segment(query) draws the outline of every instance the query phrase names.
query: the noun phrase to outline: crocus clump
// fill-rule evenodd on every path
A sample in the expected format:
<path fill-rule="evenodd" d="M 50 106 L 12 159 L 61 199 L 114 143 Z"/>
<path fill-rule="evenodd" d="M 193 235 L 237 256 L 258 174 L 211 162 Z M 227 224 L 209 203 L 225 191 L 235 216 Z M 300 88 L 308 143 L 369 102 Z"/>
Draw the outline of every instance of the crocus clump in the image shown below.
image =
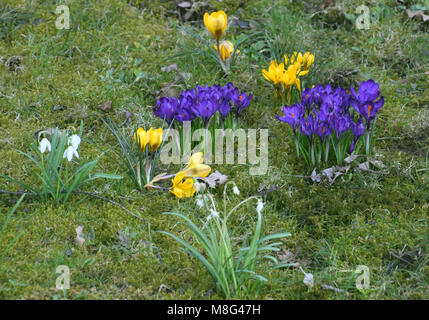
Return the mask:
<path fill-rule="evenodd" d="M 283 104 L 285 101 L 285 94 L 287 94 L 287 103 L 290 104 L 292 96 L 292 89 L 295 85 L 299 93 L 301 90 L 301 82 L 300 78 L 308 73 L 314 61 L 314 56 L 309 52 L 303 53 L 305 54 L 294 52 L 289 59 L 285 54 L 284 57 L 284 62 L 278 63 L 276 59 L 271 61 L 268 70 L 263 69 L 262 71 L 263 77 L 274 85 L 276 96 L 280 96 Z"/>
<path fill-rule="evenodd" d="M 247 94 L 234 87 L 231 82 L 226 85 L 222 86 L 216 84 L 212 86 L 207 86 L 207 84 L 203 87 L 199 85 L 194 89 L 186 90 L 182 92 L 178 98 L 174 97 L 163 97 L 157 101 L 153 111 L 155 115 L 165 120 L 170 125 L 174 121 L 181 123 L 185 121 L 195 122 L 200 121 L 203 127 L 207 128 L 212 125 L 216 127 L 219 121 L 223 128 L 230 123 L 227 119 L 234 115 L 234 123 L 237 124 L 239 116 L 244 109 L 248 107 L 253 97 L 253 94 Z"/>
<path fill-rule="evenodd" d="M 308 163 L 314 165 L 321 161 L 323 152 L 325 163 L 329 160 L 330 149 L 332 149 L 338 164 L 342 163 L 346 152 L 353 154 L 361 137 L 365 135 L 364 143 L 367 156 L 370 152 L 371 138 L 373 134 L 373 127 L 371 123 L 376 117 L 377 113 L 384 104 L 384 97 L 380 97 L 379 85 L 372 80 L 360 83 L 358 95 L 351 86 L 349 95 L 344 89 L 339 87 L 334 90 L 330 84 L 325 86 L 317 85 L 311 89 L 307 88 L 302 92 L 301 101 L 289 106 L 283 106 L 283 116 L 277 116 L 277 120 L 288 123 L 292 127 L 298 156 L 302 154 Z"/>

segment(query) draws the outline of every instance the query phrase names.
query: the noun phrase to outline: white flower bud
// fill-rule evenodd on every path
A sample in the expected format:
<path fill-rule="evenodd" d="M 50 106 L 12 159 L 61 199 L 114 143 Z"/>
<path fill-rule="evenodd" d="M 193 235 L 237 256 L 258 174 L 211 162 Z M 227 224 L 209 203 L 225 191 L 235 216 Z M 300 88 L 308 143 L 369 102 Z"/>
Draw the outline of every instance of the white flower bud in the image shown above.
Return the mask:
<path fill-rule="evenodd" d="M 240 191 L 237 186 L 234 186 L 233 189 L 233 193 L 237 195 L 241 194 L 240 193 Z"/>
<path fill-rule="evenodd" d="M 261 199 L 258 199 L 258 202 L 256 210 L 257 210 L 258 214 L 260 214 L 264 206 L 264 204 Z"/>

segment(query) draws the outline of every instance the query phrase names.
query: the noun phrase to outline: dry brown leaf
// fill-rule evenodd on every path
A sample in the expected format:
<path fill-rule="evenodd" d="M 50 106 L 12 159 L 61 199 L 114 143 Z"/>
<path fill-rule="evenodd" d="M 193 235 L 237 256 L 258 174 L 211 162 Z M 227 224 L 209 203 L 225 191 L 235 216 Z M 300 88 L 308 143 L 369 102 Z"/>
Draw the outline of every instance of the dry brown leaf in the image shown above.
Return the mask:
<path fill-rule="evenodd" d="M 76 235 L 75 242 L 78 246 L 80 248 L 82 247 L 85 241 L 85 240 L 82 236 L 83 226 L 79 226 L 74 230 L 76 231 Z"/>
<path fill-rule="evenodd" d="M 105 102 L 101 105 L 99 107 L 102 111 L 107 112 L 109 112 L 112 108 L 112 103 L 111 101 L 107 101 Z"/>
<path fill-rule="evenodd" d="M 413 19 L 411 18 L 417 17 L 421 17 L 424 23 L 425 22 L 429 20 L 429 15 L 424 14 L 424 11 L 422 10 L 415 11 L 408 9 L 406 10 L 408 17 L 408 18 Z"/>
<path fill-rule="evenodd" d="M 218 185 L 225 183 L 227 180 L 227 176 L 222 174 L 218 171 L 215 171 L 215 172 L 211 174 L 207 177 L 205 178 L 201 178 L 204 182 L 208 184 L 210 188 L 214 188 Z"/>
<path fill-rule="evenodd" d="M 168 66 L 162 67 L 161 66 L 161 71 L 164 72 L 165 72 L 169 73 L 173 71 L 177 71 L 178 69 L 177 63 L 174 63 Z"/>

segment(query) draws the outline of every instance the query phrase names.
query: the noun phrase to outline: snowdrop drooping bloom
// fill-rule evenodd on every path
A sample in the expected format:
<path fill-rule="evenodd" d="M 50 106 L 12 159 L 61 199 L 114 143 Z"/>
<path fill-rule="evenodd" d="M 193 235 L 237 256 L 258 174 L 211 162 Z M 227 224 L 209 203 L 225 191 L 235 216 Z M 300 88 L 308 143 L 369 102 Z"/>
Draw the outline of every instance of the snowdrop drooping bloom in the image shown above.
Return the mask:
<path fill-rule="evenodd" d="M 203 208 L 204 206 L 204 202 L 203 197 L 202 195 L 198 195 L 196 199 L 196 204 L 199 208 Z"/>
<path fill-rule="evenodd" d="M 69 162 L 73 159 L 73 155 L 75 155 L 77 159 L 78 157 L 79 159 L 79 154 L 78 154 L 76 149 L 73 148 L 73 146 L 69 146 L 65 151 L 63 155 L 63 158 L 67 158 Z"/>
<path fill-rule="evenodd" d="M 217 217 L 215 218 L 219 217 L 219 213 L 215 210 L 214 209 L 210 209 L 210 216 L 213 217 Z"/>
<path fill-rule="evenodd" d="M 194 182 L 194 185 L 193 186 L 196 192 L 198 193 L 204 191 L 206 187 L 206 184 L 201 182 Z"/>
<path fill-rule="evenodd" d="M 46 149 L 50 152 L 51 150 L 51 144 L 47 138 L 43 138 L 40 142 L 39 149 L 41 153 L 45 153 Z"/>
<path fill-rule="evenodd" d="M 77 151 L 78 148 L 80 144 L 81 140 L 81 139 L 78 135 L 74 134 L 68 138 L 68 145 L 73 147 L 73 149 Z"/>
<path fill-rule="evenodd" d="M 256 210 L 257 210 L 258 214 L 260 214 L 264 206 L 264 204 L 261 199 L 258 199 L 258 202 Z"/>
<path fill-rule="evenodd" d="M 236 185 L 233 187 L 233 192 L 235 195 L 239 195 L 240 193 L 240 191 Z"/>

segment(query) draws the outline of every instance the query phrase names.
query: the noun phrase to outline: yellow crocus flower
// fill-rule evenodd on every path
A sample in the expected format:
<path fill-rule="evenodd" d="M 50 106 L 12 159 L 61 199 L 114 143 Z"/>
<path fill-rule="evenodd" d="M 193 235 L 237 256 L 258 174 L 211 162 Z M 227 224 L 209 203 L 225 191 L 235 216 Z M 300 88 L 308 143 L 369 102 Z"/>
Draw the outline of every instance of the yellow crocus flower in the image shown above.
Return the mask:
<path fill-rule="evenodd" d="M 204 23 L 206 27 L 217 41 L 219 41 L 227 27 L 227 16 L 224 11 L 220 10 L 221 11 L 210 13 L 212 14 L 206 13 L 204 15 Z"/>
<path fill-rule="evenodd" d="M 219 46 L 220 52 L 220 56 L 221 56 L 223 61 L 224 61 L 225 63 L 226 59 L 230 59 L 233 52 L 234 52 L 234 48 L 233 44 L 229 41 L 223 41 Z M 217 46 L 215 45 L 213 45 L 213 49 L 217 52 L 218 52 Z"/>
<path fill-rule="evenodd" d="M 193 154 L 190 159 L 190 161 L 187 167 L 183 170 L 185 173 L 186 177 L 202 177 L 204 178 L 208 176 L 211 170 L 210 166 L 203 164 L 203 155 L 202 151 L 197 153 Z"/>
<path fill-rule="evenodd" d="M 162 141 L 163 133 L 162 128 L 159 128 L 155 130 L 154 131 L 151 127 L 148 133 L 149 135 L 149 143 L 151 152 L 153 152 L 161 145 Z"/>
<path fill-rule="evenodd" d="M 295 84 L 300 92 L 300 81 L 297 75 L 299 75 L 299 70 L 300 66 L 298 62 L 294 64 L 289 66 L 287 70 L 284 73 L 282 78 L 282 82 L 285 88 L 289 88 Z"/>
<path fill-rule="evenodd" d="M 170 192 L 171 192 L 179 198 L 182 199 L 185 197 L 192 197 L 195 192 L 196 192 L 194 188 L 193 187 L 194 182 L 192 178 L 187 178 L 185 179 L 186 172 L 185 171 L 181 171 L 177 173 L 172 181 L 173 184 L 170 190 Z"/>
<path fill-rule="evenodd" d="M 314 54 L 313 56 L 310 52 L 306 52 L 303 57 L 302 62 L 302 66 L 304 70 L 308 71 L 310 67 L 314 61 Z"/>
<path fill-rule="evenodd" d="M 285 65 L 282 63 L 278 64 L 276 60 L 272 60 L 270 64 L 268 71 L 264 69 L 262 71 L 264 78 L 271 82 L 275 85 L 278 85 L 282 80 L 283 75 L 285 70 Z"/>
<path fill-rule="evenodd" d="M 134 135 L 134 140 L 139 143 L 140 147 L 143 153 L 146 147 L 146 146 L 149 142 L 150 137 L 148 133 L 143 128 L 139 128 L 135 134 Z"/>

